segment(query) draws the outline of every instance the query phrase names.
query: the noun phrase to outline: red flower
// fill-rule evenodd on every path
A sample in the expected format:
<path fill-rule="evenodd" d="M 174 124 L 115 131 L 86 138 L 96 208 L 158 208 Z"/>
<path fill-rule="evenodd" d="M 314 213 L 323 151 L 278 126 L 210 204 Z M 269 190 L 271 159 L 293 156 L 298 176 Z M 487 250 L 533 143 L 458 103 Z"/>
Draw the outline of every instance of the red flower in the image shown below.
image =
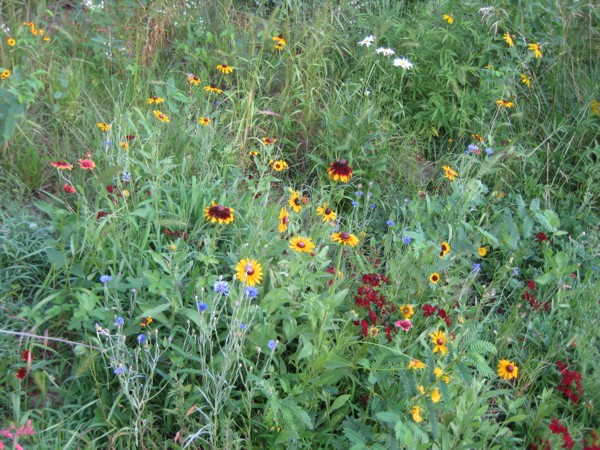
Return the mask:
<path fill-rule="evenodd" d="M 569 370 L 567 365 L 559 361 L 556 364 L 560 372 L 562 378 L 561 383 L 556 389 L 561 392 L 571 401 L 576 404 L 579 402 L 579 396 L 583 394 L 582 381 L 582 375 L 578 372 Z M 575 387 L 579 395 L 577 393 L 573 392 L 572 384 L 575 383 Z"/>
<path fill-rule="evenodd" d="M 95 168 L 95 163 L 90 159 L 80 159 L 79 162 L 80 167 L 85 170 L 90 170 L 90 171 Z"/>
<path fill-rule="evenodd" d="M 555 418 L 551 420 L 549 427 L 549 428 L 553 434 L 561 434 L 568 430 L 567 429 L 567 428 L 558 421 L 559 420 Z"/>
<path fill-rule="evenodd" d="M 62 160 L 60 161 L 54 161 L 49 164 L 56 168 L 62 170 L 66 169 L 67 170 L 72 170 L 73 166 L 74 165 L 67 163 L 67 162 Z"/>
<path fill-rule="evenodd" d="M 99 220 L 109 215 L 110 214 L 109 212 L 99 211 L 98 210 L 97 216 L 97 220 Z"/>
<path fill-rule="evenodd" d="M 425 304 L 423 307 L 424 315 L 427 318 L 437 313 L 438 308 L 434 306 L 429 304 Z"/>
<path fill-rule="evenodd" d="M 352 177 L 352 170 L 348 163 L 345 159 L 340 159 L 339 161 L 335 161 L 331 163 L 327 171 L 331 179 L 345 183 L 349 181 Z"/>
<path fill-rule="evenodd" d="M 33 353 L 28 350 L 24 350 L 21 356 L 23 361 L 26 362 L 33 361 L 34 357 L 33 358 Z"/>
<path fill-rule="evenodd" d="M 528 288 L 532 291 L 535 291 L 536 287 L 536 285 L 534 281 L 532 280 L 527 281 L 527 283 Z"/>
<path fill-rule="evenodd" d="M 67 194 L 71 194 L 76 193 L 76 192 L 75 188 L 67 183 L 65 183 L 63 187 L 63 191 Z"/>
<path fill-rule="evenodd" d="M 535 235 L 535 239 L 537 239 L 539 243 L 541 243 L 545 241 L 549 240 L 546 234 L 542 232 L 540 232 Z"/>
<path fill-rule="evenodd" d="M 20 368 L 18 370 L 17 369 L 16 378 L 20 379 L 24 379 L 28 373 L 27 368 Z"/>

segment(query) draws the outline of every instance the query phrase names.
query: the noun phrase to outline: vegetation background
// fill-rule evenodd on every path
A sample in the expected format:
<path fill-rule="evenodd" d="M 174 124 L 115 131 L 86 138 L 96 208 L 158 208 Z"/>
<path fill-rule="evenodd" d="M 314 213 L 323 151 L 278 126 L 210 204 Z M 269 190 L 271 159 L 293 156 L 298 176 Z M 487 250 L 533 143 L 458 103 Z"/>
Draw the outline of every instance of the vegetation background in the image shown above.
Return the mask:
<path fill-rule="evenodd" d="M 332 448 L 347 449 L 600 448 L 599 259 L 600 6 L 591 1 L 511 0 L 478 1 L 304 0 L 83 0 L 5 0 L 0 3 L 0 355 L 0 448 Z M 349 180 L 332 179 L 339 167 L 351 170 Z"/>

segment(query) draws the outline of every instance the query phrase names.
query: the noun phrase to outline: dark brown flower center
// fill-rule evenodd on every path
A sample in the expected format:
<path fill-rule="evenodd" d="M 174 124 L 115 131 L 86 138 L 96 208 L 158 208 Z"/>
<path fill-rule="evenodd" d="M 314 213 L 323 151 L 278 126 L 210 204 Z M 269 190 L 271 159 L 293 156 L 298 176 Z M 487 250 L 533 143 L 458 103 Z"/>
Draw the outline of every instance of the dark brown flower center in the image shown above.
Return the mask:
<path fill-rule="evenodd" d="M 330 213 L 332 212 L 330 208 L 326 208 L 324 212 L 325 212 L 326 215 L 332 214 Z"/>
<path fill-rule="evenodd" d="M 297 198 L 294 198 L 294 204 L 298 206 L 300 206 L 300 202 L 299 198 L 295 197 Z"/>
<path fill-rule="evenodd" d="M 297 243 L 297 246 L 300 248 L 305 248 L 306 244 L 302 241 L 301 241 Z"/>
<path fill-rule="evenodd" d="M 343 240 L 345 240 L 349 239 L 350 235 L 350 233 L 348 232 L 342 232 L 340 236 Z"/>
<path fill-rule="evenodd" d="M 216 85 L 211 83 L 210 86 L 211 88 L 216 89 Z"/>
<path fill-rule="evenodd" d="M 506 370 L 508 373 L 512 373 L 514 370 L 514 366 L 509 364 L 506 368 Z"/>
<path fill-rule="evenodd" d="M 256 272 L 252 269 L 254 268 L 250 268 L 250 269 L 246 271 L 246 274 L 250 276 L 251 276 Z"/>
<path fill-rule="evenodd" d="M 442 346 L 444 344 L 444 340 L 443 339 L 439 339 L 435 342 L 437 342 L 437 345 Z"/>
<path fill-rule="evenodd" d="M 288 216 L 284 216 L 282 219 L 282 223 L 285 224 L 287 224 L 289 222 L 289 218 Z"/>
<path fill-rule="evenodd" d="M 226 68 L 229 66 L 226 64 L 222 64 L 222 68 Z"/>

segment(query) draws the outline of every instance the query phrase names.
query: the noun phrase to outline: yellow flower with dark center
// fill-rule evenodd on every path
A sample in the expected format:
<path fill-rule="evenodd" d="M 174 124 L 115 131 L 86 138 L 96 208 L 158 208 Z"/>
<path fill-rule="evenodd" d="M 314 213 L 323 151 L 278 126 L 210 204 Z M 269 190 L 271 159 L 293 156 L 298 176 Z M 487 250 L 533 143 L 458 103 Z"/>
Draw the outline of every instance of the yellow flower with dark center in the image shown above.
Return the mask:
<path fill-rule="evenodd" d="M 217 70 L 225 74 L 228 74 L 233 73 L 234 69 L 234 68 L 226 64 L 220 64 L 216 66 Z"/>
<path fill-rule="evenodd" d="M 535 58 L 540 58 L 543 56 L 540 45 L 535 43 L 533 43 L 528 45 L 528 50 L 532 51 L 534 54 Z"/>
<path fill-rule="evenodd" d="M 8 38 L 7 41 L 8 45 L 11 46 L 11 47 L 16 45 L 16 41 L 12 38 Z"/>
<path fill-rule="evenodd" d="M 289 215 L 286 208 L 281 208 L 279 216 L 279 221 L 278 232 L 282 233 L 283 232 L 287 229 L 287 226 L 289 222 Z"/>
<path fill-rule="evenodd" d="M 600 115 L 600 102 L 596 99 L 595 99 L 591 102 L 590 107 L 594 113 L 594 114 L 599 115 Z"/>
<path fill-rule="evenodd" d="M 104 131 L 108 131 L 111 127 L 111 125 L 104 122 L 100 122 L 95 125 L 101 130 Z"/>
<path fill-rule="evenodd" d="M 409 319 L 415 314 L 413 305 L 405 304 L 399 307 L 399 310 L 404 317 L 404 318 L 408 320 Z"/>
<path fill-rule="evenodd" d="M 441 245 L 441 250 L 439 256 L 441 258 L 442 258 L 447 254 L 450 252 L 451 248 L 448 242 L 443 242 Z"/>
<path fill-rule="evenodd" d="M 512 36 L 507 32 L 505 32 L 503 36 L 504 41 L 508 44 L 509 47 L 513 47 L 514 46 L 514 42 Z"/>
<path fill-rule="evenodd" d="M 271 145 L 277 142 L 277 139 L 275 138 L 267 137 L 263 137 L 261 140 L 264 145 Z"/>
<path fill-rule="evenodd" d="M 43 40 L 46 42 L 50 41 L 50 37 L 49 36 L 45 36 L 44 35 Z"/>
<path fill-rule="evenodd" d="M 410 361 L 408 365 L 408 369 L 412 370 L 423 369 L 426 367 L 426 364 L 418 360 L 414 359 Z"/>
<path fill-rule="evenodd" d="M 514 107 L 514 103 L 515 102 L 502 99 L 500 99 L 496 101 L 496 103 L 498 106 L 499 107 L 510 108 Z"/>
<path fill-rule="evenodd" d="M 432 392 L 431 394 L 431 398 L 433 403 L 438 403 L 441 399 L 442 396 L 438 388 L 435 388 Z"/>
<path fill-rule="evenodd" d="M 430 275 L 429 279 L 432 283 L 436 284 L 440 281 L 440 277 L 438 273 L 435 272 Z"/>
<path fill-rule="evenodd" d="M 196 85 L 196 86 L 200 84 L 200 78 L 193 74 L 188 74 L 187 77 L 188 82 L 192 85 Z"/>
<path fill-rule="evenodd" d="M 450 181 L 454 181 L 455 179 L 458 175 L 459 174 L 448 166 L 447 165 L 443 165 L 442 167 L 445 173 L 445 177 L 449 179 Z"/>
<path fill-rule="evenodd" d="M 518 368 L 515 363 L 508 360 L 503 359 L 498 362 L 498 366 L 497 373 L 499 377 L 505 379 L 503 380 L 516 379 L 518 376 Z"/>
<path fill-rule="evenodd" d="M 270 39 L 275 42 L 281 46 L 286 46 L 287 43 L 285 38 L 284 38 L 282 34 L 277 35 L 279 36 L 274 36 Z"/>
<path fill-rule="evenodd" d="M 423 420 L 420 414 L 421 414 L 421 410 L 419 406 L 415 405 L 411 410 L 412 417 L 415 422 L 418 423 L 422 422 Z"/>
<path fill-rule="evenodd" d="M 441 17 L 449 24 L 453 24 L 454 20 L 452 16 L 447 14 L 445 14 Z"/>
<path fill-rule="evenodd" d="M 531 86 L 531 82 L 530 78 L 526 75 L 525 74 L 521 74 L 520 76 L 521 82 L 527 86 L 529 89 Z"/>
<path fill-rule="evenodd" d="M 164 123 L 170 123 L 170 121 L 167 115 L 158 110 L 154 110 L 153 112 L 154 116 Z"/>
<path fill-rule="evenodd" d="M 255 151 L 250 151 L 249 153 L 249 157 L 257 157 L 259 156 L 259 152 Z"/>
<path fill-rule="evenodd" d="M 158 105 L 164 102 L 164 98 L 158 97 L 159 96 L 154 96 L 147 99 L 147 104 L 154 104 Z"/>
<path fill-rule="evenodd" d="M 273 169 L 277 171 L 280 171 L 289 169 L 289 167 L 287 163 L 283 160 L 279 160 L 275 161 L 274 160 L 270 160 L 270 164 Z"/>
<path fill-rule="evenodd" d="M 234 209 L 222 205 L 218 205 L 213 201 L 211 206 L 205 208 L 205 214 L 206 220 L 210 221 L 214 223 L 218 222 L 220 224 L 228 224 L 234 221 L 233 213 Z"/>
<path fill-rule="evenodd" d="M 140 320 L 140 326 L 145 327 L 151 324 L 153 320 L 151 316 L 147 316 L 149 317 L 142 317 Z"/>
<path fill-rule="evenodd" d="M 435 367 L 433 372 L 438 380 L 440 380 L 440 379 L 446 383 L 447 384 L 449 384 L 450 379 L 449 376 L 445 375 L 441 368 L 437 367 Z"/>
<path fill-rule="evenodd" d="M 204 126 L 208 126 L 210 124 L 211 120 L 210 118 L 202 117 L 199 118 L 199 123 Z"/>
<path fill-rule="evenodd" d="M 479 256 L 484 257 L 487 255 L 487 248 L 485 247 L 480 247 L 478 250 L 478 252 Z"/>
<path fill-rule="evenodd" d="M 288 201 L 288 205 L 292 208 L 293 212 L 299 213 L 302 207 L 301 200 L 299 193 L 295 191 L 291 191 L 291 195 Z"/>
<path fill-rule="evenodd" d="M 262 267 L 258 261 L 251 259 L 241 259 L 237 264 L 235 268 L 236 273 L 236 277 L 240 282 L 244 283 L 249 286 L 254 286 L 261 283 L 263 276 L 263 271 Z"/>
<path fill-rule="evenodd" d="M 297 252 L 303 252 L 310 253 L 314 251 L 315 245 L 311 240 L 311 239 L 307 237 L 298 236 L 293 238 L 289 241 L 291 249 Z"/>
<path fill-rule="evenodd" d="M 483 142 L 484 140 L 484 138 L 478 134 L 477 133 L 474 133 L 470 135 L 479 142 Z"/>
<path fill-rule="evenodd" d="M 204 87 L 204 90 L 208 92 L 214 92 L 218 94 L 221 94 L 223 91 L 214 84 L 210 84 Z"/>
<path fill-rule="evenodd" d="M 283 51 L 284 49 L 284 45 L 277 43 L 274 46 L 274 48 L 280 51 Z"/>
<path fill-rule="evenodd" d="M 60 170 L 71 170 L 73 169 L 73 165 L 66 162 L 67 161 L 61 160 L 59 161 L 54 161 L 49 164 Z"/>
<path fill-rule="evenodd" d="M 1 79 L 5 79 L 10 77 L 11 75 L 11 74 L 10 70 L 7 69 L 3 71 L 2 72 L 0 76 Z"/>
<path fill-rule="evenodd" d="M 123 141 L 122 140 L 119 144 L 119 146 L 125 150 L 128 150 L 129 148 L 129 144 L 127 142 Z"/>
<path fill-rule="evenodd" d="M 433 353 L 440 352 L 444 357 L 448 351 L 446 346 L 447 340 L 444 332 L 440 330 L 437 331 L 429 335 L 434 345 Z"/>
<path fill-rule="evenodd" d="M 341 160 L 332 162 L 327 170 L 329 177 L 335 181 L 339 181 L 344 183 L 349 181 L 352 177 L 352 170 L 348 163 L 345 159 L 339 159 Z"/>
<path fill-rule="evenodd" d="M 343 232 L 339 232 L 331 234 L 331 238 L 333 241 L 343 245 L 347 245 L 353 247 L 359 244 L 359 240 L 356 236 L 351 233 L 345 231 Z"/>
<path fill-rule="evenodd" d="M 334 222 L 337 216 L 337 213 L 330 208 L 328 208 L 326 203 L 322 206 L 318 207 L 316 211 L 318 215 L 321 215 L 323 219 L 323 222 Z"/>

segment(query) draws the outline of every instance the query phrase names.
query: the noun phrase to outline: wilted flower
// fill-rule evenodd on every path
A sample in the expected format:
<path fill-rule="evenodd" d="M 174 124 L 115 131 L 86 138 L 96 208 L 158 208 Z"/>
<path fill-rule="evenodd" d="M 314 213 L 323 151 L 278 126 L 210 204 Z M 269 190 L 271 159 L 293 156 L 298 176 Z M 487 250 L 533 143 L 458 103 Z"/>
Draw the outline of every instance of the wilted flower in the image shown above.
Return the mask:
<path fill-rule="evenodd" d="M 63 191 L 67 194 L 71 194 L 76 193 L 76 192 L 75 188 L 71 185 L 67 183 L 65 183 L 63 187 Z"/>

